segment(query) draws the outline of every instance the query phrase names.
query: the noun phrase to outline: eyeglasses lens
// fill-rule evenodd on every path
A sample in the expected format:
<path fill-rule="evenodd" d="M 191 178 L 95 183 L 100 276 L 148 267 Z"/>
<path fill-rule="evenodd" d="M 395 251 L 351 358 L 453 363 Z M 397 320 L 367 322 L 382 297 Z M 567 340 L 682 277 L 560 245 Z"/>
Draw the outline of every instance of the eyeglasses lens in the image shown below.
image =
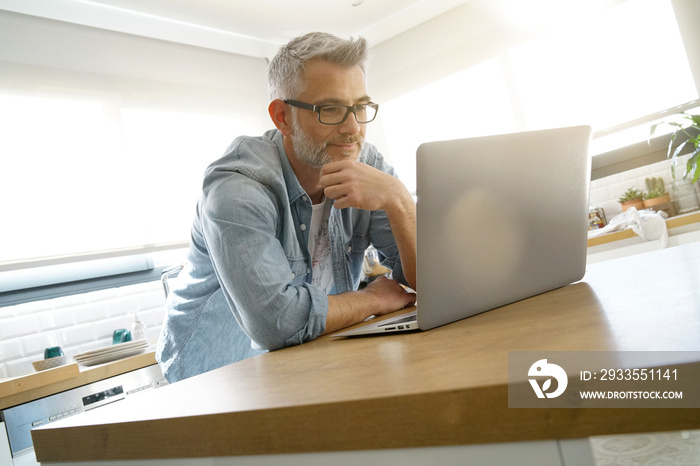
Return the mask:
<path fill-rule="evenodd" d="M 319 110 L 320 121 L 325 124 L 338 124 L 343 122 L 352 110 L 343 106 L 324 106 Z M 375 118 L 377 111 L 377 106 L 372 105 L 355 106 L 355 117 L 358 123 L 367 123 L 371 121 Z"/>

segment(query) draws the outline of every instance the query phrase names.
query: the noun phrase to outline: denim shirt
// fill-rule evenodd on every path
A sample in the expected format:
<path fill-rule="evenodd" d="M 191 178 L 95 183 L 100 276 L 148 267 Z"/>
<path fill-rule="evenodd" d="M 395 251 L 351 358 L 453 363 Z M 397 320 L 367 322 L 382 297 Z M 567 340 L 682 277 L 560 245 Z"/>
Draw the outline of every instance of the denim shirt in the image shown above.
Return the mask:
<path fill-rule="evenodd" d="M 156 350 L 157 358 L 167 380 L 172 382 L 214 369 L 261 353 L 307 342 L 320 336 L 325 328 L 329 301 L 324 291 L 311 285 L 311 262 L 307 245 L 313 205 L 296 178 L 284 149 L 281 132 L 272 129 L 260 137 L 240 137 L 233 142 L 223 157 L 209 166 L 205 173 L 202 196 L 198 204 L 191 232 L 191 241 L 186 264 L 177 279 L 173 280 L 167 302 L 167 313 Z M 348 208 L 330 210 L 329 235 L 335 292 L 340 293 L 358 289 L 365 250 L 371 244 L 377 249 L 382 264 L 393 271 L 394 278 L 405 284 L 397 246 L 385 212 Z M 359 160 L 394 176 L 394 172 L 373 145 L 365 144 Z"/>

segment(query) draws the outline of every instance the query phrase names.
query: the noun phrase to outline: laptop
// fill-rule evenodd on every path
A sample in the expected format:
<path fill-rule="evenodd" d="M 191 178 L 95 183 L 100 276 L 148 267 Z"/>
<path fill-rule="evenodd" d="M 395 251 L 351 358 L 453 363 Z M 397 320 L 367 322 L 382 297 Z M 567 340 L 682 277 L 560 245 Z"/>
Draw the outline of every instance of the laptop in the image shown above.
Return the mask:
<path fill-rule="evenodd" d="M 417 301 L 415 311 L 398 318 L 373 322 L 333 334 L 337 337 L 431 329 L 555 289 L 580 280 L 585 273 L 586 264 L 591 160 L 588 152 L 592 129 L 587 126 L 572 127 L 427 143 L 417 149 Z"/>

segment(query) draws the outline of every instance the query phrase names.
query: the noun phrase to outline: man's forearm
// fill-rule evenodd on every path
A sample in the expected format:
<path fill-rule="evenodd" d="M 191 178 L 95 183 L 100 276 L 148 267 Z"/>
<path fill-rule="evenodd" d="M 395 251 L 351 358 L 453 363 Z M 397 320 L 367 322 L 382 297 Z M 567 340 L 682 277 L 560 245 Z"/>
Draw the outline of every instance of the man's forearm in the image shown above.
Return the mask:
<path fill-rule="evenodd" d="M 379 303 L 374 296 L 368 294 L 361 291 L 343 293 L 338 295 L 328 295 L 329 307 L 324 334 L 333 332 L 349 326 L 363 321 L 373 314 Z"/>
<path fill-rule="evenodd" d="M 410 287 L 417 291 L 416 284 L 416 209 L 415 202 L 406 189 L 405 195 L 398 199 L 394 206 L 386 210 L 391 229 L 395 239 L 398 248 L 404 275 Z"/>
<path fill-rule="evenodd" d="M 377 278 L 364 289 L 335 295 L 328 295 L 329 306 L 324 333 L 324 335 L 361 322 L 373 315 L 381 315 L 401 309 L 415 303 L 415 294 L 406 292 L 402 286 L 394 280 L 382 276 Z"/>

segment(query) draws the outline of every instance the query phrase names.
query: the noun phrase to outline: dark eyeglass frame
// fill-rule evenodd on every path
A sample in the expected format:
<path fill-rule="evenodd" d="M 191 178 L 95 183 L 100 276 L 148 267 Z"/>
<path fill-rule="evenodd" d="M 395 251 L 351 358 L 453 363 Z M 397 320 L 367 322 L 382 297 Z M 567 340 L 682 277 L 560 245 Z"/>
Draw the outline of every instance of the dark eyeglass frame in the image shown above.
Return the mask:
<path fill-rule="evenodd" d="M 289 99 L 284 101 L 285 103 L 296 107 L 313 111 L 317 113 L 318 115 L 319 122 L 325 125 L 339 125 L 344 123 L 347 119 L 350 113 L 353 113 L 358 124 L 366 124 L 374 121 L 378 112 L 379 104 L 371 102 L 364 104 L 353 106 L 349 106 L 337 104 L 317 105 Z M 342 107 L 346 109 L 346 113 L 342 120 L 336 123 L 327 123 L 321 120 L 321 110 L 328 107 Z M 369 107 L 374 109 L 375 113 L 371 120 L 360 122 L 356 113 L 358 109 L 363 107 Z"/>

